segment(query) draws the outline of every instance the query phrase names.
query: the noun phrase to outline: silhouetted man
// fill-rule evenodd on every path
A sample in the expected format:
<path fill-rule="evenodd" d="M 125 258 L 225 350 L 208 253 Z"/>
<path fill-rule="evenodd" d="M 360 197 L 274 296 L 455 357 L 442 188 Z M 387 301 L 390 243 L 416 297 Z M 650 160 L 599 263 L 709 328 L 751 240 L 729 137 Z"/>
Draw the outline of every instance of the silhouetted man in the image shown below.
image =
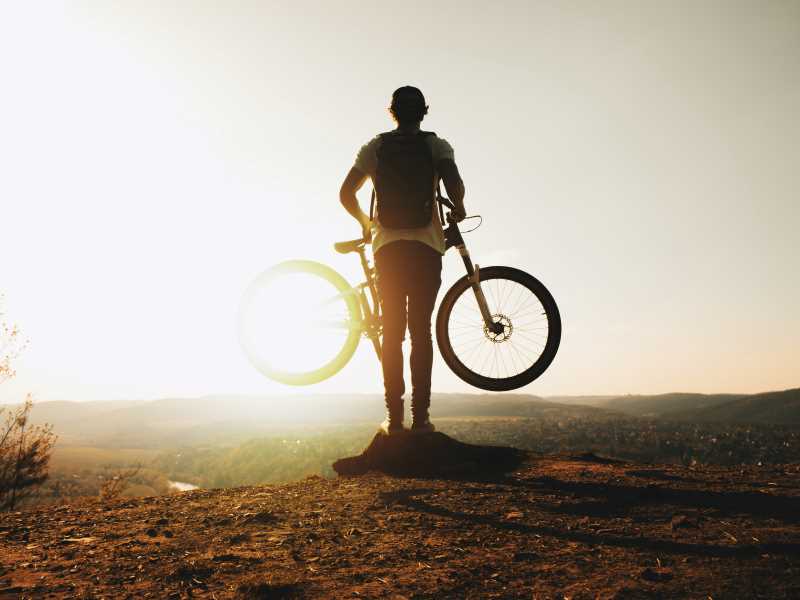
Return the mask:
<path fill-rule="evenodd" d="M 395 130 L 378 135 L 361 148 L 341 187 L 340 198 L 342 205 L 361 225 L 365 239 L 372 239 L 380 301 L 383 317 L 383 350 L 382 361 L 387 417 L 380 427 L 387 435 L 403 431 L 403 397 L 404 391 L 402 344 L 407 326 L 411 335 L 412 432 L 427 432 L 435 430 L 429 419 L 433 351 L 431 331 L 431 318 L 441 280 L 442 256 L 446 248 L 436 197 L 440 177 L 455 207 L 449 218 L 457 222 L 464 219 L 464 186 L 455 163 L 453 150 L 448 142 L 432 133 L 420 131 L 420 124 L 428 110 L 423 93 L 415 87 L 405 86 L 394 91 L 389 110 L 398 126 Z M 373 220 L 360 209 L 356 194 L 368 176 L 374 185 L 375 212 Z"/>

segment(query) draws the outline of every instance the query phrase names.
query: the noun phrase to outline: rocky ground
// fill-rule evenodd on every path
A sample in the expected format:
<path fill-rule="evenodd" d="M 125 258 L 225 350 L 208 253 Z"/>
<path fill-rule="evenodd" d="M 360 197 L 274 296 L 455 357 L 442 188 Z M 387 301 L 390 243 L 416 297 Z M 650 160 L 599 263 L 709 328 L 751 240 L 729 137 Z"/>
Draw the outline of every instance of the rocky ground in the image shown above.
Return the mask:
<path fill-rule="evenodd" d="M 333 479 L 311 478 L 289 485 L 191 491 L 173 495 L 103 503 L 99 501 L 0 515 L 0 598 L 459 598 L 800 598 L 800 464 L 771 468 L 684 468 L 623 463 L 588 455 L 578 457 L 525 455 L 494 470 L 472 454 L 465 467 L 423 477 L 398 477 L 372 471 Z"/>

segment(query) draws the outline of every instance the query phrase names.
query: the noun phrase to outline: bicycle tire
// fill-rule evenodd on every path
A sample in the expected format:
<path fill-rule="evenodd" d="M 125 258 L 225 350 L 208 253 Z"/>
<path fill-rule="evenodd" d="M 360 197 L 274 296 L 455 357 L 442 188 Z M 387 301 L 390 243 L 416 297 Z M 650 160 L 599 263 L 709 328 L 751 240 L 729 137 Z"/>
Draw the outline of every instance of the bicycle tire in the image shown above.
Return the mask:
<path fill-rule="evenodd" d="M 472 292 L 471 283 L 467 275 L 462 277 L 450 288 L 444 297 L 437 313 L 436 325 L 437 343 L 441 354 L 446 364 L 459 378 L 473 386 L 488 391 L 508 391 L 517 389 L 534 381 L 551 365 L 560 344 L 561 334 L 561 319 L 555 300 L 543 284 L 528 273 L 511 267 L 502 266 L 482 267 L 479 272 L 481 283 L 493 280 L 504 280 L 516 283 L 530 291 L 540 303 L 547 318 L 547 339 L 539 356 L 526 368 L 515 374 L 507 377 L 491 377 L 477 372 L 466 365 L 453 348 L 451 341 L 450 323 L 454 307 L 464 293 Z M 483 328 L 483 319 L 474 325 Z M 510 332 L 509 339 L 515 334 Z"/>
<path fill-rule="evenodd" d="M 252 281 L 243 295 L 238 314 L 238 330 L 240 344 L 252 365 L 270 379 L 289 385 L 297 386 L 314 384 L 329 378 L 339 372 L 351 359 L 360 340 L 362 315 L 357 298 L 352 287 L 341 275 L 331 268 L 318 262 L 305 260 L 290 260 L 278 264 L 263 272 Z M 252 302 L 256 290 L 263 286 L 268 286 L 282 275 L 304 274 L 320 278 L 333 286 L 344 304 L 351 325 L 347 326 L 348 333 L 341 348 L 333 358 L 317 369 L 295 372 L 277 368 L 258 357 L 248 332 L 248 301 Z"/>

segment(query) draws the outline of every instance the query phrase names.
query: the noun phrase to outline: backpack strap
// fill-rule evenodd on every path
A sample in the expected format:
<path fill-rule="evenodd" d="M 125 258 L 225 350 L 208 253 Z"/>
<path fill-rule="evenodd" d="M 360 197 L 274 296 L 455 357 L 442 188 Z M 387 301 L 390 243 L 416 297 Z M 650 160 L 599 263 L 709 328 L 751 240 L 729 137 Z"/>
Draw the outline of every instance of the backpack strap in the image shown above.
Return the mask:
<path fill-rule="evenodd" d="M 441 181 L 440 177 L 437 181 L 437 194 L 436 201 L 438 208 L 440 220 L 440 226 L 444 227 L 445 220 L 443 207 L 441 185 Z"/>
<path fill-rule="evenodd" d="M 441 199 L 443 197 L 441 187 L 441 179 L 439 176 L 438 172 L 436 172 L 437 180 L 436 202 L 438 209 L 440 220 L 440 224 L 444 227 L 445 220 L 443 206 Z M 431 136 L 436 137 L 436 132 L 422 132 L 424 136 Z M 434 171 L 436 166 L 434 163 Z"/>
<path fill-rule="evenodd" d="M 376 193 L 375 186 L 373 180 L 373 186 L 371 194 L 370 208 L 369 213 L 369 218 L 372 222 L 374 218 L 374 208 L 376 197 Z M 385 132 L 378 135 L 382 142 L 391 132 Z"/>

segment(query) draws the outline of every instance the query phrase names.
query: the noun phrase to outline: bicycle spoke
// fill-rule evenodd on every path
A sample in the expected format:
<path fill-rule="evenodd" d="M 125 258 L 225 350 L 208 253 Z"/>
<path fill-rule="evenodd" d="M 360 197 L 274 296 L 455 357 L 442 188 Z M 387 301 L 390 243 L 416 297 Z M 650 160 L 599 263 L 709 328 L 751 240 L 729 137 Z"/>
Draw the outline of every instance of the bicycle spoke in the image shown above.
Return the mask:
<path fill-rule="evenodd" d="M 512 343 L 509 347 L 515 352 L 521 361 L 523 365 L 528 365 L 534 362 L 522 352 L 518 345 Z"/>
<path fill-rule="evenodd" d="M 506 375 L 510 374 L 506 366 L 504 358 L 503 359 L 504 350 L 503 350 L 499 348 L 498 351 L 498 356 L 500 360 L 501 365 L 503 366 L 504 372 Z"/>
<path fill-rule="evenodd" d="M 307 322 L 317 328 L 322 329 L 345 330 L 359 330 L 363 329 L 363 325 L 361 322 L 357 322 L 346 320 L 315 320 Z"/>
<path fill-rule="evenodd" d="M 350 289 L 345 292 L 341 292 L 330 296 L 315 305 L 315 308 L 320 309 L 333 305 L 338 305 L 342 302 L 346 300 L 348 296 L 357 296 L 358 293 L 356 289 Z"/>
<path fill-rule="evenodd" d="M 528 370 L 540 357 L 546 345 L 550 329 L 547 315 L 538 297 L 527 287 L 514 280 L 499 278 L 482 280 L 481 286 L 494 322 L 504 324 L 504 331 L 499 334 L 486 329 L 475 295 L 471 288 L 466 288 L 452 306 L 448 323 L 449 343 L 461 362 L 474 373 L 490 378 L 499 379 L 513 377 Z"/>
<path fill-rule="evenodd" d="M 473 346 L 471 351 L 464 352 L 464 355 L 467 359 L 467 361 L 472 361 L 473 358 L 477 358 L 478 355 L 480 355 L 480 351 L 485 348 L 485 340 L 481 340 Z"/>

